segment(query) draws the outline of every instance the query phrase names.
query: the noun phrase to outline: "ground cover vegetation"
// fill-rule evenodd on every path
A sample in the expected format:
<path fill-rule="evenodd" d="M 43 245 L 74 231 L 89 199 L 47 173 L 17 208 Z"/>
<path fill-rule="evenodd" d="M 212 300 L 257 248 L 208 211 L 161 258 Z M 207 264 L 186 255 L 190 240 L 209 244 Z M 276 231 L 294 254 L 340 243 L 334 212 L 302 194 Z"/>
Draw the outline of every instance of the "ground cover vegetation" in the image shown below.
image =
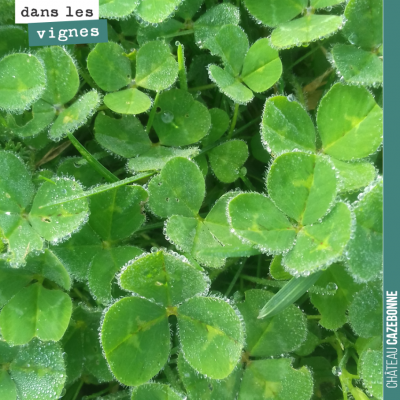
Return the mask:
<path fill-rule="evenodd" d="M 108 19 L 109 43 L 29 48 L 26 26 L 13 24 L 13 0 L 0 0 L 0 398 L 6 400 L 83 399 L 299 400 L 382 399 L 382 0 L 231 0 L 100 0 L 100 17 Z"/>

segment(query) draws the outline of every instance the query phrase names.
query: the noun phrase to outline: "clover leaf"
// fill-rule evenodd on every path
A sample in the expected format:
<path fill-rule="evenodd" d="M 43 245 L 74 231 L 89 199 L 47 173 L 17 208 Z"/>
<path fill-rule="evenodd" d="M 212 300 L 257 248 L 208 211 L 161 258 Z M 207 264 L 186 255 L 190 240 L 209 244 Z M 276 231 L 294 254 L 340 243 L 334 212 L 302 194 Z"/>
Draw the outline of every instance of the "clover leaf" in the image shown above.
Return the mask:
<path fill-rule="evenodd" d="M 338 73 L 343 76 L 344 80 L 350 84 L 370 86 L 377 86 L 383 83 L 383 64 L 378 55 L 358 48 L 355 46 L 340 44 L 336 44 L 332 50 L 333 61 Z"/>
<path fill-rule="evenodd" d="M 69 133 L 72 133 L 87 122 L 87 119 L 93 114 L 100 104 L 100 94 L 93 89 L 82 96 L 74 103 L 69 107 L 63 110 L 58 116 L 54 123 L 51 127 L 49 133 L 50 138 L 56 141 L 60 140 L 61 138 Z"/>
<path fill-rule="evenodd" d="M 108 92 L 112 92 L 120 89 L 128 85 L 131 80 L 131 69 L 130 60 L 124 56 L 124 52 L 121 46 L 112 42 L 106 43 L 98 43 L 94 49 L 89 54 L 87 62 L 88 64 L 88 69 L 92 77 L 100 88 Z M 104 74 L 104 68 L 110 71 L 110 74 Z"/>
<path fill-rule="evenodd" d="M 28 34 L 25 29 L 18 25 L 4 25 L 0 27 L 0 43 L 1 41 L 0 50 L 0 58 L 10 53 L 14 49 L 23 49 L 28 47 L 29 40 L 28 39 Z"/>
<path fill-rule="evenodd" d="M 373 186 L 368 188 L 361 199 L 356 205 L 354 210 L 356 218 L 356 225 L 354 237 L 349 243 L 346 254 L 346 263 L 352 275 L 359 281 L 369 281 L 381 277 L 382 259 L 382 217 L 383 205 L 382 190 L 383 182 L 380 178 Z"/>
<path fill-rule="evenodd" d="M 23 138 L 27 137 L 36 136 L 50 125 L 54 121 L 56 114 L 56 109 L 46 101 L 40 99 L 33 104 L 30 114 L 33 117 L 27 122 L 18 120 L 18 117 L 12 114 L 7 114 L 5 119 L 6 123 L 5 131 L 11 134 L 11 133 Z"/>
<path fill-rule="evenodd" d="M 362 288 L 361 285 L 356 282 L 341 264 L 333 264 L 324 272 L 317 282 L 317 286 L 326 286 L 330 285 L 337 288 L 337 289 L 333 295 L 327 295 L 324 293 L 311 293 L 310 300 L 319 311 L 322 317 L 319 322 L 324 328 L 333 330 L 337 329 L 344 325 L 347 321 L 346 312 L 353 300 L 356 293 Z"/>
<path fill-rule="evenodd" d="M 245 301 L 236 304 L 243 317 L 246 327 L 246 350 L 250 356 L 257 357 L 268 357 L 290 352 L 299 347 L 305 339 L 306 335 L 306 322 L 301 311 L 293 305 L 274 317 L 265 319 L 258 319 L 259 311 L 270 298 L 272 298 L 272 293 L 261 290 L 250 290 L 245 293 Z M 294 327 L 296 327 L 296 333 L 294 334 Z M 287 332 L 286 336 L 283 332 Z"/>
<path fill-rule="evenodd" d="M 378 350 L 371 350 L 367 349 L 369 350 L 364 351 L 360 360 L 360 375 L 364 385 L 370 394 L 379 399 L 383 399 L 383 387 L 382 382 L 383 378 L 382 367 L 383 352 Z"/>
<path fill-rule="evenodd" d="M 370 0 L 352 0 L 347 4 L 344 15 L 348 20 L 344 28 L 344 33 L 348 38 L 351 43 L 366 50 L 372 50 L 378 48 L 382 43 L 382 20 L 383 4 L 381 0 L 374 1 Z M 364 12 L 368 8 L 368 13 Z"/>
<path fill-rule="evenodd" d="M 242 327 L 238 316 L 233 308 L 227 303 L 220 299 L 209 297 L 193 297 L 179 307 L 177 317 L 178 317 L 180 336 L 183 354 L 185 358 L 191 366 L 201 373 L 217 379 L 222 379 L 228 376 L 232 372 L 236 365 L 240 356 L 244 338 Z M 202 344 L 200 347 L 198 343 Z"/>
<path fill-rule="evenodd" d="M 256 246 L 262 251 L 271 252 L 282 252 L 291 248 L 296 235 L 295 231 L 289 221 L 281 211 L 279 211 L 270 199 L 259 193 L 242 193 L 232 198 L 228 204 L 229 221 L 234 233 L 241 239 Z"/>
<path fill-rule="evenodd" d="M 154 128 L 160 140 L 160 144 L 166 146 L 185 146 L 197 142 L 208 134 L 211 124 L 211 117 L 207 108 L 199 102 L 193 99 L 192 95 L 185 91 L 180 89 L 172 89 L 172 90 L 162 93 L 159 98 L 157 105 L 157 110 L 154 122 Z"/>
<path fill-rule="evenodd" d="M 49 340 L 57 341 L 61 338 L 67 327 L 71 315 L 72 307 L 71 301 L 68 295 L 60 291 L 44 289 L 41 284 L 35 283 L 17 293 L 3 308 L 0 315 L 0 325 L 2 330 L 2 334 L 5 340 L 13 345 L 19 345 L 27 343 L 35 336 L 44 341 Z M 57 318 L 57 324 L 52 323 Z"/>
<path fill-rule="evenodd" d="M 2 309 L 0 313 L 0 323 L 3 339 L 13 345 L 21 345 L 30 342 L 32 338 L 37 337 L 43 341 L 57 341 L 61 339 L 68 325 L 72 310 L 72 303 L 70 297 L 60 289 L 50 290 L 43 286 L 44 279 L 51 281 L 63 289 L 69 290 L 71 286 L 70 277 L 62 264 L 51 251 L 46 249 L 43 253 L 36 255 L 30 255 L 27 260 L 27 265 L 22 269 L 14 270 L 1 265 L 0 273 L 1 279 L 13 278 L 16 282 L 10 287 L 4 288 L 4 294 L 2 300 Z"/>
<path fill-rule="evenodd" d="M 378 149 L 382 141 L 382 127 L 380 123 L 382 119 L 382 110 L 376 103 L 372 96 L 366 89 L 360 87 L 345 86 L 341 84 L 335 84 L 322 100 L 318 111 L 317 122 L 322 142 L 323 151 L 327 154 L 344 161 L 367 157 Z M 342 117 L 333 121 L 332 117 L 335 113 L 339 113 Z"/>
<path fill-rule="evenodd" d="M 109 304 L 114 300 L 113 293 L 115 292 L 116 282 L 114 282 L 114 276 L 130 261 L 141 255 L 143 251 L 137 247 L 131 246 L 122 246 L 120 247 L 110 248 L 99 251 L 95 254 L 90 263 L 87 277 L 90 290 L 94 298 L 99 302 L 103 304 Z"/>
<path fill-rule="evenodd" d="M 349 307 L 349 321 L 352 328 L 360 337 L 365 338 L 381 335 L 382 329 L 382 319 L 380 318 L 382 307 L 382 299 L 380 295 L 380 290 L 381 282 L 375 281 L 366 286 L 360 291 L 357 293 Z"/>
<path fill-rule="evenodd" d="M 91 228 L 89 224 L 86 224 L 76 233 L 69 239 L 51 246 L 51 249 L 61 261 L 71 275 L 76 279 L 81 281 L 86 279 L 89 266 L 94 256 L 103 249 L 102 241 L 95 231 Z"/>
<path fill-rule="evenodd" d="M 315 152 L 315 128 L 310 118 L 300 104 L 294 101 L 289 101 L 287 97 L 281 96 L 276 96 L 267 100 L 264 109 L 262 125 L 262 137 L 270 151 L 276 155 L 295 150 Z"/>
<path fill-rule="evenodd" d="M 181 0 L 169 0 L 165 1 L 155 0 L 134 0 L 134 1 L 118 0 L 108 1 L 100 0 L 100 16 L 104 18 L 115 19 L 120 19 L 129 15 L 133 12 L 145 21 L 152 23 L 158 23 L 162 21 L 172 14 L 176 7 L 180 4 Z"/>
<path fill-rule="evenodd" d="M 302 225 L 307 225 L 315 223 L 324 216 L 332 205 L 337 193 L 335 172 L 333 171 L 333 167 L 329 160 L 324 158 L 299 152 L 300 153 L 287 153 L 282 155 L 275 159 L 268 174 L 267 183 L 270 198 L 277 205 L 279 209 Z M 293 195 L 289 198 L 285 195 L 288 191 Z"/>
<path fill-rule="evenodd" d="M 92 197 L 90 205 L 90 210 L 91 214 L 89 219 L 89 223 L 94 230 L 103 240 L 108 241 L 119 240 L 127 238 L 141 226 L 145 220 L 145 216 L 142 212 L 143 206 L 148 198 L 147 192 L 140 186 L 130 185 L 107 191 Z M 123 225 L 122 221 L 129 221 Z"/>
<path fill-rule="evenodd" d="M 198 374 L 198 372 L 190 366 L 181 353 L 180 352 L 178 359 L 178 367 L 182 381 L 189 395 L 194 398 L 198 398 L 210 400 L 230 400 L 236 396 L 240 385 L 240 378 L 242 374 L 242 371 L 239 364 L 227 378 L 220 380 L 212 379 L 203 375 Z"/>
<path fill-rule="evenodd" d="M 40 396 L 54 400 L 58 399 L 61 394 L 66 378 L 64 361 L 61 347 L 56 343 L 42 343 L 38 340 L 34 340 L 27 345 L 23 346 L 17 346 L 10 349 L 4 342 L 0 342 L 0 363 L 2 366 L 0 393 L 11 400 L 15 400 L 21 398 L 32 400 Z"/>
<path fill-rule="evenodd" d="M 84 305 L 80 305 L 75 308 L 71 317 L 70 324 L 61 341 L 68 363 L 66 364 L 67 382 L 72 383 L 83 373 L 93 375 L 99 382 L 108 382 L 114 379 L 102 354 L 102 350 L 98 333 L 98 328 L 102 314 L 101 310 L 85 307 Z"/>
<path fill-rule="evenodd" d="M 183 397 L 167 385 L 163 384 L 155 383 L 148 383 L 140 386 L 134 389 L 132 393 L 132 399 L 137 400 L 145 400 L 151 398 L 167 398 L 173 400 L 182 400 Z"/>
<path fill-rule="evenodd" d="M 77 69 L 71 55 L 64 49 L 55 45 L 54 47 L 41 48 L 37 53 L 37 55 L 42 61 L 45 67 L 47 86 L 45 91 L 41 97 L 41 99 L 53 105 L 57 105 L 64 104 L 72 100 L 78 91 L 79 87 L 79 77 Z M 63 83 L 61 86 L 59 81 L 61 72 L 62 74 Z"/>
<path fill-rule="evenodd" d="M 330 15 L 321 15 L 311 14 L 291 21 L 279 24 L 273 32 L 271 36 L 271 42 L 274 47 L 282 49 L 300 45 L 314 41 L 321 38 L 325 38 L 335 33 L 344 26 L 344 20 L 342 16 Z"/>
<path fill-rule="evenodd" d="M 271 39 L 272 45 L 277 48 L 289 48 L 293 46 L 299 46 L 331 35 L 343 26 L 343 19 L 341 16 L 327 15 L 317 15 L 308 13 L 303 17 L 293 20 L 296 16 L 305 11 L 309 3 L 304 0 L 286 0 L 282 1 L 276 0 L 269 1 L 266 5 L 262 5 L 256 0 L 245 0 L 245 5 L 251 15 L 255 17 L 261 23 L 267 26 L 277 28 L 272 32 Z M 318 9 L 332 6 L 342 2 L 343 0 L 316 0 L 311 2 L 312 9 Z"/>
<path fill-rule="evenodd" d="M 207 279 L 202 272 L 194 268 L 184 260 L 182 260 L 172 254 L 161 252 L 148 254 L 134 260 L 132 264 L 127 264 L 124 269 L 119 278 L 121 288 L 136 293 L 141 296 L 151 299 L 155 302 L 161 304 L 166 307 L 176 306 L 189 298 L 207 291 L 208 287 Z"/>
<path fill-rule="evenodd" d="M 248 157 L 248 149 L 246 143 L 240 140 L 231 140 L 233 141 L 228 141 L 212 149 L 208 154 L 211 167 L 215 175 L 221 182 L 228 183 L 235 182 L 240 175 L 240 169 Z"/>
<path fill-rule="evenodd" d="M 312 377 L 310 371 L 305 367 L 298 369 L 294 369 L 291 364 L 291 360 L 286 358 L 278 359 L 255 360 L 245 371 L 242 381 L 241 388 L 238 399 L 243 400 L 246 398 L 254 400 L 262 396 L 266 399 L 271 399 L 276 398 L 277 393 L 282 400 L 290 400 L 294 394 L 292 389 L 296 386 L 296 395 L 298 399 L 309 399 L 312 392 L 313 386 Z M 283 384 L 279 383 L 284 376 Z"/>
<path fill-rule="evenodd" d="M 0 109 L 16 113 L 20 112 L 26 109 L 36 100 L 42 95 L 46 87 L 46 80 L 45 71 L 41 63 L 38 58 L 31 54 L 19 53 L 7 55 L 0 60 Z"/>

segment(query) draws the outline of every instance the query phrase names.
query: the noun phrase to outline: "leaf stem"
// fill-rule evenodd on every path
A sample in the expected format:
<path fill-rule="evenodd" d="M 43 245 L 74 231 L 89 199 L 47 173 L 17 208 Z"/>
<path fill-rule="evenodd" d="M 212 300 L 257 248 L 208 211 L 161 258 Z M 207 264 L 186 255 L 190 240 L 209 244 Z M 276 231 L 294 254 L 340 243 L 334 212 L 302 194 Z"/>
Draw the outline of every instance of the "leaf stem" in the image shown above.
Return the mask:
<path fill-rule="evenodd" d="M 351 356 L 357 365 L 358 365 L 359 359 L 359 358 L 355 351 L 353 350 L 355 349 L 352 349 L 351 354 Z"/>
<path fill-rule="evenodd" d="M 226 297 L 228 297 L 241 273 L 244 267 L 246 262 L 244 261 L 242 261 L 241 265 L 240 265 L 235 274 L 225 294 Z"/>
<path fill-rule="evenodd" d="M 110 110 L 109 109 L 109 107 L 105 105 L 100 106 L 97 110 L 98 111 Z"/>
<path fill-rule="evenodd" d="M 159 98 L 160 92 L 157 92 L 155 99 L 154 98 L 153 106 L 150 112 L 149 117 L 146 128 L 146 133 L 149 134 L 151 130 L 153 123 L 157 107 Z"/>
<path fill-rule="evenodd" d="M 239 175 L 241 179 L 246 186 L 250 191 L 256 191 L 256 189 L 249 179 L 243 174 L 242 173 Z"/>
<path fill-rule="evenodd" d="M 88 395 L 89 396 L 84 396 L 82 400 L 87 400 L 96 398 L 110 391 L 110 387 L 107 388 L 102 390 L 94 394 Z"/>
<path fill-rule="evenodd" d="M 84 382 L 82 378 L 81 380 L 73 397 L 72 400 L 76 400 L 79 394 Z"/>
<path fill-rule="evenodd" d="M 216 87 L 216 84 L 214 83 L 210 84 L 209 84 L 201 86 L 190 88 L 187 90 L 190 92 L 196 92 L 205 90 L 212 89 Z"/>
<path fill-rule="evenodd" d="M 307 315 L 307 319 L 312 320 L 319 320 L 323 317 L 320 315 Z"/>
<path fill-rule="evenodd" d="M 257 261 L 257 278 L 260 278 L 261 272 L 261 265 L 262 257 L 263 256 L 259 255 Z"/>
<path fill-rule="evenodd" d="M 298 59 L 287 68 L 287 70 L 290 70 L 295 66 L 301 62 L 315 52 L 320 49 L 320 46 L 318 46 L 313 49 L 312 49 L 303 56 Z"/>
<path fill-rule="evenodd" d="M 235 129 L 238 117 L 239 111 L 239 104 L 237 103 L 235 103 L 235 107 L 233 116 L 232 121 L 228 134 L 228 141 L 232 136 L 233 132 Z"/>
<path fill-rule="evenodd" d="M 83 68 L 82 64 L 79 69 L 78 68 L 79 74 L 83 79 L 90 87 L 95 89 L 100 90 L 100 89 L 88 72 L 87 73 L 84 66 Z"/>
<path fill-rule="evenodd" d="M 162 222 L 158 222 L 150 224 L 145 225 L 138 229 L 135 233 L 139 233 L 154 229 L 159 228 L 164 226 L 164 221 L 160 221 Z"/>
<path fill-rule="evenodd" d="M 352 395 L 354 399 L 360 400 L 366 398 L 365 394 L 358 388 L 353 385 L 352 380 L 355 379 L 359 379 L 359 375 L 354 375 L 347 371 L 346 366 L 348 359 L 350 355 L 350 348 L 345 348 L 336 331 L 335 336 L 331 336 L 325 340 L 336 350 L 338 360 L 339 380 L 342 388 L 343 396 L 343 400 L 348 400 L 348 391 Z"/>
<path fill-rule="evenodd" d="M 193 33 L 194 33 L 194 29 L 187 29 L 180 31 L 170 34 L 158 37 L 161 38 L 173 38 L 173 37 L 189 35 Z"/>
<path fill-rule="evenodd" d="M 236 136 L 244 131 L 251 126 L 257 123 L 258 122 L 260 122 L 261 117 L 257 117 L 243 126 L 239 127 L 241 128 L 236 129 L 234 137 L 235 136 Z"/>
<path fill-rule="evenodd" d="M 206 146 L 202 149 L 199 152 L 196 156 L 197 157 L 201 155 L 206 153 L 224 142 L 222 139 L 215 142 L 210 144 L 211 145 Z"/>
<path fill-rule="evenodd" d="M 38 179 L 41 179 L 53 184 L 56 185 L 56 184 L 57 183 L 52 180 L 42 175 L 39 175 Z"/>
<path fill-rule="evenodd" d="M 109 182 L 116 182 L 120 179 L 113 174 L 107 169 L 88 152 L 85 148 L 75 137 L 72 133 L 67 133 L 68 138 L 84 159 L 85 158 L 90 165 Z"/>
<path fill-rule="evenodd" d="M 180 89 L 187 91 L 188 90 L 187 77 L 185 63 L 184 53 L 184 49 L 182 44 L 178 45 L 177 53 L 178 59 L 179 73 Z"/>
<path fill-rule="evenodd" d="M 179 384 L 178 380 L 175 374 L 175 373 L 170 366 L 169 366 L 167 362 L 164 367 L 164 373 L 172 387 L 180 392 L 182 389 Z"/>
<path fill-rule="evenodd" d="M 265 182 L 265 181 L 254 175 L 248 173 L 247 175 L 253 179 L 258 181 L 264 184 Z"/>
<path fill-rule="evenodd" d="M 247 275 L 242 274 L 241 277 L 242 279 L 255 283 L 266 286 L 274 287 L 278 288 L 282 288 L 287 282 L 288 281 L 278 281 L 260 278 L 258 278 Z"/>

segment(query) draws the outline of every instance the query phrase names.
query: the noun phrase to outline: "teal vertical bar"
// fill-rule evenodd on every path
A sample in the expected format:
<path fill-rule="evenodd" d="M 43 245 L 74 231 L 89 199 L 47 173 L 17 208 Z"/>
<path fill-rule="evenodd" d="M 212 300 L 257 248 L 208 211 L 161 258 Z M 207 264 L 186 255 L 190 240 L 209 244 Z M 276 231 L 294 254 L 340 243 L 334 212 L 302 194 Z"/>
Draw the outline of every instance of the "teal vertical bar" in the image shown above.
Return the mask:
<path fill-rule="evenodd" d="M 383 328 L 384 346 L 383 366 L 384 378 L 384 400 L 400 400 L 400 384 L 398 380 L 399 345 L 397 303 L 398 296 L 400 292 L 400 267 L 399 244 L 400 210 L 400 129 L 399 118 L 400 106 L 399 102 L 400 86 L 399 70 L 400 66 L 400 53 L 399 49 L 400 33 L 400 0 L 384 0 L 384 315 Z M 388 307 L 389 299 L 393 300 L 393 307 Z"/>

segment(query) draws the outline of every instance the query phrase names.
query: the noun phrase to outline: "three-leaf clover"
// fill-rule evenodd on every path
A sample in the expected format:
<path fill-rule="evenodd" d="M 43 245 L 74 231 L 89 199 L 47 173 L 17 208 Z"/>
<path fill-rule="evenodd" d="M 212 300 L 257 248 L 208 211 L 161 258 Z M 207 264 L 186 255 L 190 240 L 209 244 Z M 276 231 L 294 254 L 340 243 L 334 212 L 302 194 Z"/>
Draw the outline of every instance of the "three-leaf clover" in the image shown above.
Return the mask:
<path fill-rule="evenodd" d="M 246 34 L 240 27 L 233 25 L 226 25 L 220 29 L 216 35 L 207 41 L 205 46 L 215 55 L 221 57 L 225 68 L 223 69 L 216 65 L 211 65 L 208 67 L 211 80 L 215 82 L 221 91 L 229 97 L 236 103 L 241 104 L 246 104 L 253 99 L 253 91 L 258 93 L 267 90 L 278 80 L 282 73 L 282 64 L 280 60 L 278 52 L 270 46 L 268 38 L 260 39 L 249 48 L 249 42 Z"/>
<path fill-rule="evenodd" d="M 339 184 L 339 191 L 344 192 L 361 189 L 369 185 L 376 177 L 375 167 L 361 159 L 368 157 L 378 150 L 382 142 L 382 128 L 380 124 L 382 117 L 382 109 L 378 106 L 370 93 L 365 88 L 346 86 L 339 83 L 334 85 L 321 101 L 317 115 L 317 124 L 322 143 L 321 152 L 329 156 L 338 174 Z M 277 96 L 266 100 L 262 124 L 262 139 L 267 150 L 276 156 L 287 152 L 299 150 L 305 152 L 316 153 L 316 130 L 309 116 L 300 104 L 282 96 Z M 346 108 L 343 101 L 352 106 Z"/>
<path fill-rule="evenodd" d="M 99 87 L 108 93 L 104 98 L 105 105 L 115 112 L 121 114 L 139 114 L 148 110 L 151 106 L 152 102 L 148 95 L 137 89 L 140 88 L 158 91 L 165 89 L 172 85 L 176 80 L 178 73 L 178 66 L 167 45 L 158 41 L 153 41 L 147 43 L 140 48 L 136 55 L 136 72 L 135 77 L 132 81 L 132 68 L 130 60 L 118 44 L 111 42 L 97 44 L 88 57 L 87 63 L 90 74 Z M 120 88 L 128 87 L 121 91 Z"/>
<path fill-rule="evenodd" d="M 208 291 L 209 283 L 202 270 L 192 265 L 183 257 L 162 250 L 145 254 L 128 263 L 118 278 L 122 289 L 134 292 L 135 296 L 123 298 L 112 305 L 105 313 L 101 330 L 101 342 L 111 370 L 118 380 L 127 385 L 138 385 L 145 382 L 158 373 L 169 357 L 170 337 L 168 317 L 174 314 L 178 320 L 180 341 L 185 358 L 193 368 L 202 373 L 220 379 L 229 375 L 236 365 L 240 355 L 244 337 L 240 319 L 233 308 L 224 300 L 213 297 L 198 296 Z"/>
<path fill-rule="evenodd" d="M 100 102 L 100 95 L 95 91 L 90 91 L 83 95 L 71 105 L 66 107 L 69 102 L 73 100 L 79 89 L 79 75 L 73 59 L 65 49 L 57 46 L 52 46 L 38 50 L 35 56 L 31 54 L 19 53 L 5 57 L 0 62 L 0 74 L 5 81 L 1 86 L 5 92 L 2 94 L 0 88 L 0 108 L 2 108 L 1 101 L 3 95 L 7 98 L 7 103 L 11 104 L 9 99 L 14 99 L 12 107 L 4 108 L 8 111 L 14 113 L 27 109 L 32 103 L 31 118 L 25 119 L 7 113 L 5 131 L 21 137 L 27 137 L 36 136 L 45 129 L 49 127 L 49 137 L 53 140 L 59 141 L 68 133 L 72 133 L 86 122 L 98 106 Z M 59 79 L 62 74 L 62 83 Z"/>
<path fill-rule="evenodd" d="M 282 261 L 285 269 L 293 275 L 308 275 L 330 264 L 342 255 L 343 250 L 350 239 L 352 219 L 349 206 L 342 202 L 335 203 L 337 191 L 336 176 L 331 163 L 327 157 L 300 152 L 289 152 L 277 157 L 271 167 L 267 177 L 268 197 L 258 193 L 243 193 L 236 196 L 228 203 L 228 212 L 231 226 L 235 234 L 244 241 L 255 246 L 265 253 L 284 253 Z M 282 194 L 292 193 L 290 197 Z"/>

